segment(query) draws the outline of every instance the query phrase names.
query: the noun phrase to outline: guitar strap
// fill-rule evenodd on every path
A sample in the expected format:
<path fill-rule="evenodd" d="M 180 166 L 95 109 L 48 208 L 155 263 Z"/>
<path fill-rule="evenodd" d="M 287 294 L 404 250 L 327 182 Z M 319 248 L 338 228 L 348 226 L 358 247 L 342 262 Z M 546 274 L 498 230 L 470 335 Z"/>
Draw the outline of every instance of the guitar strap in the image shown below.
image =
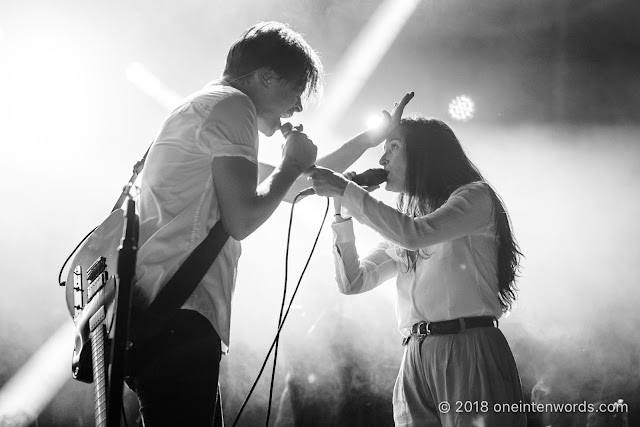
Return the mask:
<path fill-rule="evenodd" d="M 140 311 L 134 317 L 132 332 L 132 340 L 135 346 L 142 345 L 162 331 L 168 322 L 177 312 L 187 299 L 193 292 L 213 263 L 222 248 L 228 239 L 229 235 L 219 220 L 210 231 L 207 236 L 193 251 L 161 290 L 148 308 Z"/>

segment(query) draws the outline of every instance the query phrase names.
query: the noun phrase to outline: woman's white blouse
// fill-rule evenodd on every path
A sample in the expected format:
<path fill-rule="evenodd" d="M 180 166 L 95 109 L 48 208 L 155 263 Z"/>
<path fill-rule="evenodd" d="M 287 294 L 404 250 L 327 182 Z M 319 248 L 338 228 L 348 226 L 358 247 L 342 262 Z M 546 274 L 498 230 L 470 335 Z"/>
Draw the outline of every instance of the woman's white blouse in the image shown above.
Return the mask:
<path fill-rule="evenodd" d="M 344 215 L 349 215 L 378 232 L 385 240 L 361 260 L 356 249 L 352 221 L 333 224 L 336 278 L 340 291 L 345 294 L 356 294 L 365 292 L 396 276 L 397 297 L 396 310 L 400 332 L 405 336 L 409 335 L 409 328 L 415 323 L 422 321 L 440 321 L 463 317 L 487 315 L 499 318 L 502 312 L 498 295 L 497 272 L 497 242 L 494 221 L 494 206 L 488 186 L 480 182 L 468 184 L 456 190 L 441 207 L 429 215 L 412 218 L 377 200 L 351 181 L 345 191 L 342 203 Z M 418 258 L 415 271 L 409 270 L 402 252 L 404 248 L 418 250 L 429 258 Z"/>

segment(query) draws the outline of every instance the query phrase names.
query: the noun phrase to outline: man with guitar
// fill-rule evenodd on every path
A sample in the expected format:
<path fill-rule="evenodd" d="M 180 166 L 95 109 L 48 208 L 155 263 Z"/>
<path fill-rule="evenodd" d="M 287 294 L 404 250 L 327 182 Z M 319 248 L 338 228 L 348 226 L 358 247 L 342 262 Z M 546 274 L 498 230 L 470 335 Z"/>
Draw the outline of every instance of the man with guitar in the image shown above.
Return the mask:
<path fill-rule="evenodd" d="M 382 130 L 364 132 L 346 143 L 339 149 L 316 162 L 317 148 L 302 130 L 280 120 L 303 110 L 302 102 L 320 91 L 322 83 L 322 65 L 317 55 L 301 36 L 282 23 L 268 22 L 252 26 L 230 47 L 223 76 L 187 98 L 164 122 L 148 154 L 140 186 L 139 215 L 139 236 L 133 309 L 143 315 L 192 252 L 206 238 L 217 223 L 222 222 L 224 236 L 229 236 L 211 265 L 185 301 L 179 301 L 171 315 L 161 320 L 159 330 L 149 339 L 137 342 L 134 334 L 134 358 L 130 361 L 133 371 L 128 383 L 136 392 L 145 426 L 211 426 L 214 421 L 221 351 L 229 344 L 231 306 L 241 242 L 268 219 L 282 200 L 289 200 L 309 184 L 299 176 L 316 164 L 342 172 L 368 149 L 381 143 L 386 133 Z M 258 163 L 258 131 L 270 137 L 280 129 L 286 138 L 280 163 L 276 168 Z M 400 114 L 408 99 L 406 95 L 398 109 Z"/>

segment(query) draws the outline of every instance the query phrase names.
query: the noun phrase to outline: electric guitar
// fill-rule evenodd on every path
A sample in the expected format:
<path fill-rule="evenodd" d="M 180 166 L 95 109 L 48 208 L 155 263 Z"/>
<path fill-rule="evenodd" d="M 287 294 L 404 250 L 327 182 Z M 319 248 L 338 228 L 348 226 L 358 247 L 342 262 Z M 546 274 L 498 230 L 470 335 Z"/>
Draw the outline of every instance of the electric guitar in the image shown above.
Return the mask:
<path fill-rule="evenodd" d="M 135 269 L 137 245 L 138 220 L 133 200 L 129 198 L 126 213 L 121 209 L 114 210 L 105 221 L 96 228 L 81 247 L 71 263 L 66 284 L 66 299 L 68 308 L 75 324 L 75 340 L 72 361 L 72 375 L 75 380 L 94 384 L 95 412 L 95 423 L 97 427 L 119 427 L 125 367 L 126 350 L 128 346 L 129 322 L 131 307 L 131 283 Z"/>

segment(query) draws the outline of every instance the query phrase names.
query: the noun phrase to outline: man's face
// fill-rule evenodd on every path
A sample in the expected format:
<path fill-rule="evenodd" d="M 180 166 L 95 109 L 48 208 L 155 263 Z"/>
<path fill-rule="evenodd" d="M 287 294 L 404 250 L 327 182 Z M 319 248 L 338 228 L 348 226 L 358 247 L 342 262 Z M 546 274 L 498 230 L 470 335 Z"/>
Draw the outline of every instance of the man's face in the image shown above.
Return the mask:
<path fill-rule="evenodd" d="M 392 192 L 402 192 L 404 189 L 406 170 L 406 154 L 404 137 L 398 127 L 390 133 L 384 145 L 384 153 L 379 162 L 388 173 L 385 189 Z"/>
<path fill-rule="evenodd" d="M 258 116 L 258 130 L 267 136 L 271 136 L 281 127 L 281 118 L 290 118 L 294 113 L 303 111 L 301 100 L 304 87 L 274 77 L 264 89 L 260 104 L 256 105 Z"/>

